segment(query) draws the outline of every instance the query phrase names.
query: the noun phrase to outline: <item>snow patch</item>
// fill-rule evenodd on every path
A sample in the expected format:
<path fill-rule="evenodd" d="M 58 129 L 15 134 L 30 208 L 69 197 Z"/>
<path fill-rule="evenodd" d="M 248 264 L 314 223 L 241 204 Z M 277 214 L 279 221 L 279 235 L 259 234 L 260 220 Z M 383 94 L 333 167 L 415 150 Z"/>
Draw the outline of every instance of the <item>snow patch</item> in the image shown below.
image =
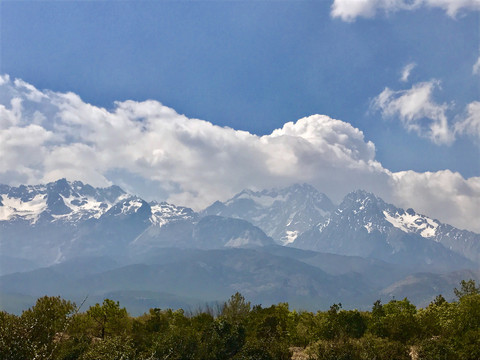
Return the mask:
<path fill-rule="evenodd" d="M 41 194 L 37 194 L 31 201 L 26 202 L 22 202 L 21 199 L 15 198 L 11 198 L 7 196 L 1 196 L 1 201 L 4 205 L 0 207 L 0 220 L 7 221 L 15 217 L 21 217 L 34 223 L 36 222 L 41 212 L 42 212 L 47 208 L 45 195 Z"/>
<path fill-rule="evenodd" d="M 174 220 L 187 219 L 191 217 L 186 211 L 187 209 L 182 207 L 178 207 L 174 205 L 164 202 L 162 203 L 157 203 L 151 204 L 151 209 L 152 215 L 150 218 L 151 223 L 157 226 L 161 227 Z"/>
<path fill-rule="evenodd" d="M 393 216 L 386 211 L 383 211 L 386 220 L 390 223 L 395 227 L 407 233 L 416 233 L 420 234 L 423 238 L 430 238 L 435 236 L 439 224 L 431 219 L 426 217 L 422 215 L 406 213 L 402 214 L 395 213 Z"/>
<path fill-rule="evenodd" d="M 68 214 L 55 216 L 56 219 L 73 220 L 78 220 L 82 219 L 93 218 L 97 219 L 99 218 L 112 207 L 112 204 L 104 202 L 99 201 L 92 197 L 88 196 L 76 196 L 66 197 L 62 196 L 64 203 L 73 211 Z"/>
<path fill-rule="evenodd" d="M 299 235 L 299 231 L 293 231 L 287 230 L 286 233 L 286 238 L 283 244 L 284 245 L 286 245 L 294 242 L 298 236 Z"/>
<path fill-rule="evenodd" d="M 364 226 L 369 234 L 370 233 L 374 230 L 374 228 L 372 222 L 369 222 L 365 225 Z"/>
<path fill-rule="evenodd" d="M 130 200 L 132 201 L 128 201 L 122 204 L 122 208 L 121 213 L 124 214 L 136 213 L 141 206 L 142 206 L 142 202 L 139 200 Z"/>

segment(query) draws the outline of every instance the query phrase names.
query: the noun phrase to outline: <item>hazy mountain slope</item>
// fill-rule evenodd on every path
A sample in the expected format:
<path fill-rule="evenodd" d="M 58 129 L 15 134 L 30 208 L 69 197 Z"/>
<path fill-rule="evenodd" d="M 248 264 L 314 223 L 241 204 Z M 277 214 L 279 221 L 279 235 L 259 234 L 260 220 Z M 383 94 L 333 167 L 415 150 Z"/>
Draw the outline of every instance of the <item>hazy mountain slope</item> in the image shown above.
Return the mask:
<path fill-rule="evenodd" d="M 226 247 L 250 247 L 271 245 L 275 242 L 265 234 L 262 230 L 246 221 L 239 219 L 228 218 L 217 216 L 204 216 L 197 221 L 189 220 L 185 220 L 172 222 L 160 227 L 152 225 L 134 240 L 129 246 L 129 250 L 134 257 L 139 253 L 146 253 L 157 247 L 171 247 L 205 249 L 220 249 Z"/>
<path fill-rule="evenodd" d="M 422 307 L 427 306 L 430 302 L 434 300 L 437 295 L 441 294 L 449 301 L 455 300 L 453 289 L 460 288 L 460 284 L 461 280 L 475 279 L 478 285 L 480 281 L 480 272 L 477 270 L 463 270 L 444 274 L 418 273 L 410 275 L 390 285 L 382 290 L 380 294 L 385 300 L 389 300 L 393 298 L 398 299 L 402 299 L 406 297 L 413 302 Z"/>
<path fill-rule="evenodd" d="M 186 250 L 187 257 L 181 249 L 168 249 L 167 253 L 171 261 L 167 263 L 155 264 L 134 264 L 93 274 L 80 278 L 71 275 L 71 271 L 76 271 L 76 266 L 71 269 L 67 267 L 59 268 L 53 267 L 15 274 L 0 277 L 0 294 L 20 294 L 34 296 L 41 296 L 45 294 L 59 294 L 65 297 L 78 299 L 87 294 L 91 296 L 103 296 L 103 294 L 129 291 L 142 292 L 166 293 L 179 297 L 194 298 L 204 302 L 225 299 L 238 290 L 252 301 L 265 304 L 283 301 L 291 302 L 292 306 L 318 308 L 325 308 L 334 301 L 342 300 L 347 304 L 359 304 L 365 292 L 371 290 L 368 285 L 362 282 L 361 277 L 348 275 L 330 275 L 318 268 L 294 259 L 248 249 L 206 250 Z"/>
<path fill-rule="evenodd" d="M 25 259 L 8 256 L 0 255 L 0 276 L 12 273 L 29 271 L 41 267 L 34 262 Z"/>
<path fill-rule="evenodd" d="M 391 264 L 380 260 L 369 258 L 364 258 L 357 256 L 348 256 L 329 253 L 324 253 L 308 250 L 303 250 L 291 247 L 273 246 L 268 246 L 257 250 L 267 252 L 279 256 L 290 257 L 316 267 L 332 275 L 353 274 L 357 274 L 361 276 L 364 282 L 373 288 L 381 288 L 386 286 L 412 272 L 413 268 L 395 264 Z"/>

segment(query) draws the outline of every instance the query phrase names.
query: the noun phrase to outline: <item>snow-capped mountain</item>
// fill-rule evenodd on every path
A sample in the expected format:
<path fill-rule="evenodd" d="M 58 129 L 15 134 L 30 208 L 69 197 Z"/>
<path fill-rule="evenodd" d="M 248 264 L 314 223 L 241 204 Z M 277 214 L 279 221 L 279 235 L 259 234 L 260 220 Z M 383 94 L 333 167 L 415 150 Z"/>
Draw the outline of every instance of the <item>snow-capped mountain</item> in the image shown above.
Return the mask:
<path fill-rule="evenodd" d="M 83 221 L 92 218 L 98 219 L 112 207 L 117 202 L 130 196 L 117 186 L 113 186 L 106 188 L 96 188 L 78 181 L 68 182 L 65 178 L 45 185 L 22 185 L 18 187 L 12 187 L 5 185 L 0 185 L 0 221 L 22 221 L 34 224 L 39 221 L 73 222 Z"/>
<path fill-rule="evenodd" d="M 216 215 L 242 219 L 248 221 L 262 229 L 267 235 L 284 245 L 293 242 L 299 235 L 325 219 L 335 207 L 327 196 L 308 184 L 296 184 L 286 188 L 260 191 L 245 190 L 239 193 L 224 203 L 217 201 L 202 212 L 203 215 Z"/>
<path fill-rule="evenodd" d="M 63 179 L 46 185 L 12 187 L 0 184 L 0 266 L 0 298 L 6 294 L 13 299 L 19 294 L 40 296 L 48 292 L 58 294 L 68 289 L 70 295 L 91 293 L 109 297 L 108 291 L 166 291 L 182 296 L 188 294 L 203 300 L 210 296 L 227 296 L 233 291 L 257 295 L 259 301 L 298 301 L 299 306 L 324 300 L 346 303 L 355 299 L 351 306 L 368 306 L 380 296 L 409 296 L 411 291 L 410 280 L 419 278 L 419 270 L 441 285 L 445 279 L 436 275 L 458 270 L 468 275 L 463 269 L 477 270 L 480 262 L 480 235 L 457 229 L 409 209 L 404 210 L 387 203 L 373 194 L 358 190 L 347 195 L 336 209 L 328 198 L 309 185 L 296 185 L 283 189 L 257 192 L 245 190 L 224 203 L 217 202 L 201 213 L 165 202 L 148 202 L 115 186 L 101 189 L 76 181 L 72 182 Z M 419 292 L 418 301 L 426 301 L 437 294 L 435 288 Z M 289 246 L 276 246 L 273 235 L 278 242 Z"/>
<path fill-rule="evenodd" d="M 346 255 L 355 255 L 365 257 L 372 257 L 398 263 L 409 264 L 422 264 L 430 266 L 460 268 L 472 265 L 465 258 L 478 262 L 480 251 L 480 235 L 456 229 L 424 215 L 418 214 L 412 209 L 404 210 L 387 203 L 373 194 L 358 190 L 347 195 L 337 209 L 324 221 L 299 236 L 291 246 L 300 248 Z M 457 243 L 445 231 L 465 240 L 463 243 Z M 469 254 L 464 247 L 465 243 L 469 243 L 468 250 L 475 250 Z"/>
<path fill-rule="evenodd" d="M 155 247 L 212 248 L 264 246 L 272 243 L 271 237 L 281 244 L 309 250 L 375 258 L 397 263 L 423 264 L 429 266 L 457 268 L 468 267 L 465 258 L 478 263 L 480 259 L 480 235 L 457 229 L 409 209 L 405 211 L 385 202 L 371 193 L 356 191 L 347 195 L 336 210 L 329 198 L 309 185 L 295 185 L 282 189 L 257 192 L 245 190 L 224 203 L 216 202 L 199 214 L 188 208 L 166 203 L 150 202 L 126 193 L 120 187 L 96 188 L 78 181 L 70 182 L 63 179 L 44 185 L 11 187 L 0 185 L 0 248 L 2 255 L 48 264 L 62 261 L 78 254 L 90 255 L 106 254 L 119 257 L 128 257 L 131 252 L 144 252 Z"/>
<path fill-rule="evenodd" d="M 259 229 L 247 222 L 234 219 L 200 219 L 199 215 L 191 209 L 163 202 L 148 202 L 136 196 L 128 194 L 116 185 L 106 188 L 96 188 L 78 181 L 71 182 L 63 179 L 44 185 L 11 187 L 4 185 L 0 185 L 0 255 L 30 260 L 43 265 L 61 262 L 76 256 L 89 256 L 106 255 L 124 259 L 130 257 L 137 250 L 144 252 L 154 247 L 219 248 L 224 247 L 243 247 L 268 245 L 274 242 Z"/>
<path fill-rule="evenodd" d="M 96 188 L 78 181 L 69 182 L 65 178 L 45 185 L 22 185 L 18 187 L 12 187 L 5 185 L 0 185 L 0 221 L 23 221 L 33 225 L 39 222 L 64 223 L 72 223 L 101 218 L 103 216 L 127 216 L 143 210 L 151 213 L 149 219 L 151 223 L 160 226 L 174 220 L 196 217 L 195 212 L 189 208 L 174 205 L 164 202 L 159 203 L 154 201 L 149 203 L 136 196 L 128 194 L 119 187 L 114 185 L 107 188 Z"/>

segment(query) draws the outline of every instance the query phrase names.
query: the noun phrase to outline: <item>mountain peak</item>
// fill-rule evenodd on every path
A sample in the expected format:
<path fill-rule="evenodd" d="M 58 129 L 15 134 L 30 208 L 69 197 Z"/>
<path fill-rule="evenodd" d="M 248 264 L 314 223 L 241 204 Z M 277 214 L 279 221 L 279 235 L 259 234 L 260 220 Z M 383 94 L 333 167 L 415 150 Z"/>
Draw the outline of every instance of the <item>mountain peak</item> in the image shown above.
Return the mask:
<path fill-rule="evenodd" d="M 217 215 L 242 219 L 246 220 L 262 229 L 266 234 L 282 244 L 291 243 L 297 235 L 322 221 L 333 210 L 334 206 L 328 197 L 309 184 L 294 184 L 287 187 L 255 191 L 247 189 L 242 191 L 224 203 L 216 202 L 203 211 L 203 215 Z"/>
<path fill-rule="evenodd" d="M 9 220 L 14 219 L 26 221 L 32 223 L 50 221 L 77 221 L 81 219 L 92 218 L 98 218 L 103 214 L 117 201 L 126 194 L 122 189 L 117 186 L 113 186 L 106 188 L 95 188 L 90 185 L 77 181 L 69 182 L 65 177 L 52 182 L 43 184 L 13 187 L 2 185 L 0 188 L 0 201 L 2 208 L 0 215 L 0 220 Z"/>
<path fill-rule="evenodd" d="M 356 213 L 361 212 L 375 212 L 387 205 L 383 200 L 372 193 L 368 192 L 364 190 L 356 190 L 346 195 L 339 207 L 337 211 L 343 212 L 345 211 L 352 210 Z"/>

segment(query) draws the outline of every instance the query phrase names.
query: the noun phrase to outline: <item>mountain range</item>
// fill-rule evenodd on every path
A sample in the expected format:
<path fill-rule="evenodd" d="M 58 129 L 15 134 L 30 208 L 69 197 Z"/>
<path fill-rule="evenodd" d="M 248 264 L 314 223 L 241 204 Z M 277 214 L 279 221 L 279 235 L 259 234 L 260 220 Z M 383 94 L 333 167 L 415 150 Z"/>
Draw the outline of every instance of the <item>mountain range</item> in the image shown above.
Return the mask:
<path fill-rule="evenodd" d="M 419 305 L 425 305 L 441 291 L 451 288 L 452 279 L 477 278 L 480 259 L 480 235 L 453 227 L 409 209 L 405 210 L 385 202 L 374 194 L 359 190 L 348 194 L 337 206 L 324 194 L 308 184 L 296 184 L 286 188 L 259 191 L 245 190 L 224 202 L 218 201 L 200 212 L 164 202 L 149 202 L 123 191 L 120 187 L 96 188 L 78 181 L 59 180 L 45 185 L 0 186 L 0 308 L 17 312 L 44 294 L 60 295 L 79 301 L 88 294 L 91 302 L 107 297 L 118 297 L 131 311 L 140 313 L 158 305 L 172 307 L 197 306 L 202 303 L 223 300 L 238 290 L 252 301 L 266 304 L 286 301 L 299 308 L 321 309 L 334 302 L 342 302 L 345 306 L 367 308 L 378 298 L 412 296 Z"/>

